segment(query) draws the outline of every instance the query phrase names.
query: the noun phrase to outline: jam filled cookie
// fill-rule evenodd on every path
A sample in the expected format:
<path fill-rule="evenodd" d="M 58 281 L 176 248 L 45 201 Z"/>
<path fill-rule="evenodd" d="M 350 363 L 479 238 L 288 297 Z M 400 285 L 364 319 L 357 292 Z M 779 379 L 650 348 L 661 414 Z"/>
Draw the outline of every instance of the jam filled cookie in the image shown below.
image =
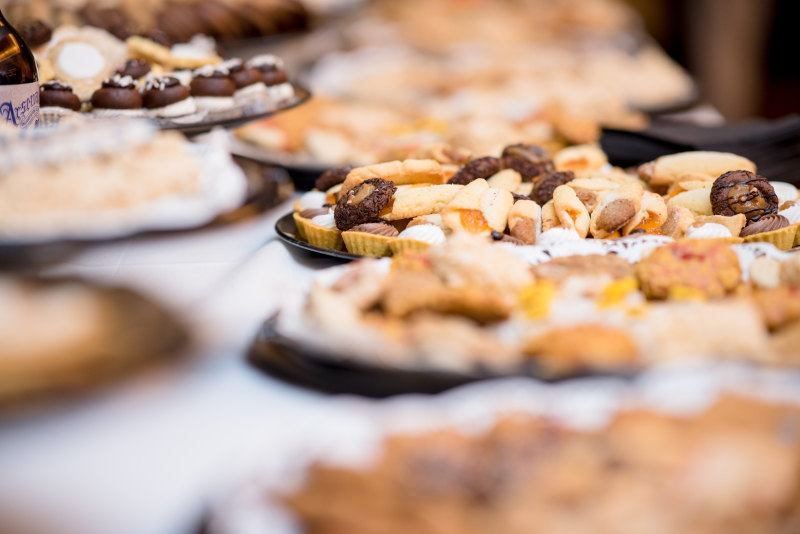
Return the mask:
<path fill-rule="evenodd" d="M 103 81 L 102 86 L 92 94 L 91 101 L 94 113 L 99 116 L 117 116 L 122 115 L 137 116 L 142 114 L 143 100 L 141 94 L 137 91 L 135 82 L 132 77 L 116 75 Z"/>
<path fill-rule="evenodd" d="M 717 215 L 732 216 L 742 212 L 746 217 L 749 223 L 757 221 L 765 215 L 776 213 L 778 209 L 779 201 L 772 186 L 766 179 L 747 170 L 737 170 L 724 173 L 715 180 L 711 189 L 710 196 L 713 213 Z"/>

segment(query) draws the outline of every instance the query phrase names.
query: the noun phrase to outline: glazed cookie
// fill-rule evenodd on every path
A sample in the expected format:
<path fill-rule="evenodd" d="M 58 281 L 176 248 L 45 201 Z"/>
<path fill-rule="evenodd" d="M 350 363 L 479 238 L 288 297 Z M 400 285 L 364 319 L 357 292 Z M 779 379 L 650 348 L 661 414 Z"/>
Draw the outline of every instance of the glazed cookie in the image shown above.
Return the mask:
<path fill-rule="evenodd" d="M 334 216 L 337 229 L 344 231 L 358 225 L 375 221 L 381 212 L 390 202 L 397 189 L 393 182 L 377 178 L 370 178 L 351 189 L 338 199 L 334 212 Z"/>
<path fill-rule="evenodd" d="M 710 196 L 713 213 L 717 215 L 732 216 L 742 212 L 749 222 L 757 221 L 764 215 L 777 213 L 778 207 L 778 198 L 773 188 L 766 179 L 747 170 L 737 170 L 724 173 L 716 179 L 711 189 Z"/>
<path fill-rule="evenodd" d="M 448 180 L 448 184 L 466 185 L 477 179 L 486 179 L 498 173 L 501 169 L 501 163 L 499 159 L 491 156 L 486 156 L 471 161 L 459 169 L 453 177 Z"/>
<path fill-rule="evenodd" d="M 536 145 L 524 144 L 507 145 L 503 150 L 501 158 L 501 164 L 503 168 L 516 170 L 521 176 L 523 181 L 530 182 L 541 175 L 554 170 L 554 166 L 548 151 L 543 148 Z"/>

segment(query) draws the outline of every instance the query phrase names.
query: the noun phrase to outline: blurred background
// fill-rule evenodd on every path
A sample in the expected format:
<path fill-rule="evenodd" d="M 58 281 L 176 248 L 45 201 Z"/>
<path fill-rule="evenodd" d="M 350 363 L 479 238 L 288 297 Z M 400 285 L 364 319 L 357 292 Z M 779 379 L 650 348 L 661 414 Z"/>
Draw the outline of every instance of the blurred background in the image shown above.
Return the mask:
<path fill-rule="evenodd" d="M 800 3 L 793 0 L 627 0 L 641 15 L 647 31 L 657 40 L 670 56 L 684 66 L 696 80 L 702 95 L 730 120 L 759 116 L 773 118 L 800 111 L 800 64 L 793 55 L 796 48 L 796 22 L 800 16 Z"/>

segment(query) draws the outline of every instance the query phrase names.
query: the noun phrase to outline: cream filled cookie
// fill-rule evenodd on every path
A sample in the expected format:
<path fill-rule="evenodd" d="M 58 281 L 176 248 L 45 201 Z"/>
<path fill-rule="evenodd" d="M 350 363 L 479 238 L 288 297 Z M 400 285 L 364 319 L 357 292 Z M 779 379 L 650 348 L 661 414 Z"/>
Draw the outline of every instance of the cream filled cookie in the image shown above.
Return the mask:
<path fill-rule="evenodd" d="M 152 77 L 147 80 L 142 92 L 144 105 L 150 115 L 156 117 L 174 117 L 188 115 L 198 110 L 188 88 L 180 83 L 176 78 L 169 76 L 163 77 Z"/>
<path fill-rule="evenodd" d="M 217 67 L 209 65 L 194 71 L 192 80 L 190 84 L 190 91 L 198 108 L 210 111 L 217 111 L 231 108 L 234 104 L 234 94 L 236 90 L 236 86 L 227 69 Z"/>
<path fill-rule="evenodd" d="M 58 81 L 49 81 L 41 84 L 39 99 L 41 112 L 55 114 L 66 114 L 79 111 L 81 107 L 80 99 L 74 93 L 72 87 L 68 84 L 62 83 Z"/>
<path fill-rule="evenodd" d="M 247 62 L 244 66 L 257 68 L 261 73 L 263 82 L 267 88 L 271 99 L 277 102 L 291 98 L 294 94 L 294 90 L 292 86 L 288 81 L 288 77 L 284 69 L 283 61 L 275 55 L 265 54 L 254 57 Z"/>
<path fill-rule="evenodd" d="M 142 115 L 143 109 L 143 99 L 141 94 L 137 91 L 135 82 L 132 77 L 116 75 L 103 81 L 101 88 L 96 90 L 92 95 L 91 100 L 94 114 L 100 116 L 117 116 L 121 115 L 134 116 Z"/>

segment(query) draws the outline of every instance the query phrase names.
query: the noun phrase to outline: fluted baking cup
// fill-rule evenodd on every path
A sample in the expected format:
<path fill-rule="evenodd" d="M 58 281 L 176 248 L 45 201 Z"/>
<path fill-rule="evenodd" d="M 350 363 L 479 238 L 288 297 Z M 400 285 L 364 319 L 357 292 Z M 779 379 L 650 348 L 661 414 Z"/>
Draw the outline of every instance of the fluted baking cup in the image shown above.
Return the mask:
<path fill-rule="evenodd" d="M 342 233 L 342 238 L 347 251 L 354 254 L 378 257 L 388 256 L 393 254 L 389 244 L 397 239 L 381 235 L 368 233 L 366 232 L 346 231 Z"/>
<path fill-rule="evenodd" d="M 298 234 L 306 240 L 310 244 L 318 247 L 339 250 L 343 249 L 343 243 L 341 233 L 338 229 L 331 229 L 318 225 L 307 219 L 294 214 L 294 219 L 298 228 Z"/>
<path fill-rule="evenodd" d="M 781 250 L 790 250 L 796 243 L 798 231 L 800 227 L 799 223 L 776 230 L 752 235 L 744 238 L 745 243 L 763 242 L 772 244 L 777 248 Z"/>

